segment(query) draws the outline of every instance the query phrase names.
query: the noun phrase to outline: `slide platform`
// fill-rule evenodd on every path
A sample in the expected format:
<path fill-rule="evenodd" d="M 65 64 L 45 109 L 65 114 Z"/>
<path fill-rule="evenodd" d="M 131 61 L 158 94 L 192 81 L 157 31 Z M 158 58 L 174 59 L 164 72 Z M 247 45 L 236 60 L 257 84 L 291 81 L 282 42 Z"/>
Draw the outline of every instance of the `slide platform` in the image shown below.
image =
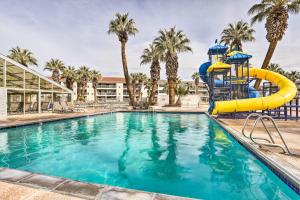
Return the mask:
<path fill-rule="evenodd" d="M 245 99 L 241 99 L 225 101 L 217 101 L 212 104 L 210 110 L 213 115 L 222 113 L 243 112 L 251 111 L 262 110 L 274 109 L 283 105 L 291 101 L 297 94 L 297 88 L 295 84 L 290 80 L 284 76 L 274 72 L 267 70 L 255 68 L 249 68 L 249 76 L 252 77 L 257 78 L 268 81 L 278 86 L 279 90 L 278 92 L 266 97 L 251 98 Z"/>

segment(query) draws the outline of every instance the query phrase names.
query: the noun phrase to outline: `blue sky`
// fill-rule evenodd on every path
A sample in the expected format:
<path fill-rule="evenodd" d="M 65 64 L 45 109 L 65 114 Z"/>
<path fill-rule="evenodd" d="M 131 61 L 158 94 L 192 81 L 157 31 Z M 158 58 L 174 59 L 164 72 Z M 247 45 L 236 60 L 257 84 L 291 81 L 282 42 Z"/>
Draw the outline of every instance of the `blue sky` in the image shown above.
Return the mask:
<path fill-rule="evenodd" d="M 62 59 L 66 65 L 80 66 L 85 65 L 98 70 L 105 76 L 122 76 L 122 69 L 120 53 L 120 45 L 116 37 L 107 33 L 109 21 L 113 18 L 116 12 L 124 13 L 128 12 L 130 16 L 135 19 L 139 33 L 134 37 L 130 38 L 127 47 L 128 64 L 130 72 L 149 72 L 149 66 L 139 66 L 141 51 L 156 37 L 159 28 L 170 28 L 175 25 L 179 29 L 183 30 L 190 39 L 193 53 L 179 54 L 179 76 L 185 80 L 190 79 L 191 74 L 196 71 L 199 65 L 207 60 L 206 52 L 209 46 L 213 44 L 214 40 L 220 37 L 221 31 L 230 23 L 242 19 L 248 21 L 249 17 L 247 12 L 251 5 L 259 0 L 135 0 L 17 0 L 0 0 L 0 52 L 7 55 L 10 48 L 17 46 L 30 49 L 38 59 L 40 67 L 38 71 L 45 73 L 42 69 L 46 61 L 52 58 Z M 291 15 L 289 21 L 289 28 L 283 40 L 279 44 L 272 61 L 280 64 L 286 69 L 299 69 L 300 63 L 300 28 L 299 24 L 300 15 Z M 252 43 L 246 43 L 244 47 L 245 51 L 253 55 L 252 63 L 256 66 L 261 66 L 268 44 L 265 38 L 266 31 L 263 23 L 254 25 L 256 41 Z M 165 69 L 162 65 L 162 77 L 165 77 Z"/>

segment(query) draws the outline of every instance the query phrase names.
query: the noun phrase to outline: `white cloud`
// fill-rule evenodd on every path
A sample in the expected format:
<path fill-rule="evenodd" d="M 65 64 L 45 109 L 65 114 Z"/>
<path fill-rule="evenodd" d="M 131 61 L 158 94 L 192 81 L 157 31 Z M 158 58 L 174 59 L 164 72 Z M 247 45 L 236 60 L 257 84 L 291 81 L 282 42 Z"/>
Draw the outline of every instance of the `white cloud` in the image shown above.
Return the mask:
<path fill-rule="evenodd" d="M 155 37 L 159 28 L 168 28 L 174 25 L 183 30 L 192 41 L 193 53 L 179 54 L 179 74 L 182 79 L 190 79 L 192 73 L 198 70 L 198 66 L 207 60 L 207 50 L 216 38 L 220 38 L 220 33 L 227 24 L 241 19 L 248 20 L 247 11 L 253 2 L 246 0 L 236 1 L 232 0 L 216 1 L 200 0 L 181 1 L 177 0 L 169 1 L 152 1 L 148 0 L 144 1 L 133 0 L 129 1 L 105 0 L 66 0 L 62 1 L 56 0 L 51 1 L 43 0 L 26 0 L 22 1 L 12 0 L 1 0 L 0 5 L 2 9 L 0 16 L 1 21 L 0 32 L 0 41 L 1 47 L 0 52 L 6 54 L 10 48 L 17 46 L 30 49 L 37 57 L 41 66 L 51 58 L 61 58 L 66 64 L 78 66 L 85 65 L 98 69 L 103 75 L 114 75 L 118 76 L 123 74 L 121 62 L 120 45 L 116 37 L 107 33 L 108 24 L 116 12 L 129 12 L 130 16 L 134 18 L 140 31 L 136 37 L 130 39 L 127 45 L 127 53 L 128 65 L 131 72 L 141 71 L 148 72 L 148 67 L 139 65 L 139 58 L 142 51 Z M 298 36 L 300 32 L 299 22 L 300 16 L 291 15 L 289 22 L 289 27 L 285 37 L 278 45 L 272 62 L 277 62 L 288 69 L 296 69 L 300 64 L 300 40 Z M 255 25 L 257 42 L 245 44 L 245 50 L 253 55 L 252 63 L 258 66 L 262 63 L 268 44 L 265 38 L 264 24 Z M 165 70 L 162 64 L 162 77 L 165 77 Z M 43 71 L 41 67 L 38 71 Z"/>

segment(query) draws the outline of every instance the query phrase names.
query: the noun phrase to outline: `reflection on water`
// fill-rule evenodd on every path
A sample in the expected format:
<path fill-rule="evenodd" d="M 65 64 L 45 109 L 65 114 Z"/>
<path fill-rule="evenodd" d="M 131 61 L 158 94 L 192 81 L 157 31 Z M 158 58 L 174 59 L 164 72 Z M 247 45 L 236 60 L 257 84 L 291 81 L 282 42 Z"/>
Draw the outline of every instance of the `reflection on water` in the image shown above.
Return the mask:
<path fill-rule="evenodd" d="M 294 199 L 299 197 L 261 163 L 235 141 L 220 127 L 205 115 L 187 114 L 124 113 L 117 113 L 107 115 L 61 121 L 4 130 L 0 130 L 0 166 L 15 168 L 85 181 L 112 185 L 183 196 L 207 199 L 263 199 Z"/>

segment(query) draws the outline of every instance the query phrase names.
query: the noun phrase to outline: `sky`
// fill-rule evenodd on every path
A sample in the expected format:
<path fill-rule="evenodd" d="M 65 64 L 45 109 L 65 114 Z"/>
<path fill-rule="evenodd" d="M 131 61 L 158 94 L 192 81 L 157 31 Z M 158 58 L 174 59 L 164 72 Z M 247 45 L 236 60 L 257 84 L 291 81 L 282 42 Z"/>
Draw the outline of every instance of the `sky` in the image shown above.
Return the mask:
<path fill-rule="evenodd" d="M 85 65 L 100 72 L 104 76 L 123 76 L 121 59 L 120 44 L 116 36 L 107 34 L 108 27 L 110 20 L 114 18 L 115 13 L 129 13 L 130 17 L 134 19 L 139 32 L 135 37 L 130 37 L 127 46 L 127 56 L 129 72 L 143 72 L 149 74 L 149 66 L 140 66 L 140 57 L 142 52 L 153 40 L 158 34 L 158 30 L 175 26 L 184 32 L 191 41 L 192 53 L 179 53 L 179 69 L 178 73 L 181 79 L 190 81 L 192 73 L 197 71 L 200 64 L 207 61 L 207 50 L 214 43 L 215 39 L 219 39 L 221 31 L 230 24 L 239 20 L 249 21 L 251 17 L 247 15 L 248 8 L 260 0 L 136 0 L 16 0 L 0 0 L 0 53 L 7 55 L 10 49 L 17 46 L 28 49 L 33 52 L 38 61 L 39 67 L 31 67 L 48 76 L 49 72 L 42 71 L 45 63 L 52 58 L 57 58 L 63 60 L 65 64 L 78 67 Z M 271 61 L 279 64 L 286 70 L 300 70 L 300 15 L 290 15 L 288 29 L 283 39 L 279 44 Z M 269 44 L 265 38 L 266 32 L 263 23 L 254 25 L 256 42 L 244 43 L 244 51 L 253 55 L 250 63 L 260 68 Z M 164 64 L 162 64 L 161 76 L 165 79 L 165 71 Z"/>

